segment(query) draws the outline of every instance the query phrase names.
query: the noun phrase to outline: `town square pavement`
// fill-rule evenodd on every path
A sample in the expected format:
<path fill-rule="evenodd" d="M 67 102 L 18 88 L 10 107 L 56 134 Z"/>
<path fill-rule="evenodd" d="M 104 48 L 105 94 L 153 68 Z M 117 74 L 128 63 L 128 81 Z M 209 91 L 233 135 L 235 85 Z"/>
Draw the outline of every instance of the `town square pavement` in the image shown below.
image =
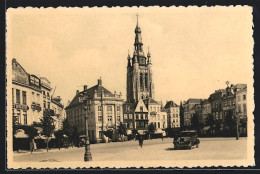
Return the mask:
<path fill-rule="evenodd" d="M 234 136 L 233 138 L 200 138 L 200 142 L 199 148 L 194 147 L 192 150 L 187 149 L 179 150 L 173 150 L 173 139 L 171 138 L 144 140 L 144 144 L 142 148 L 138 146 L 138 141 L 115 142 L 98 144 L 91 144 L 90 147 L 93 161 L 131 161 L 138 160 L 142 161 L 157 160 L 216 160 L 247 159 L 247 138 L 242 137 L 237 141 Z M 78 148 L 76 147 L 71 147 L 66 149 L 64 147 L 60 150 L 56 149 L 52 149 L 48 152 L 45 150 L 40 150 L 31 154 L 27 152 L 20 153 L 14 152 L 13 159 L 14 162 L 48 162 L 79 161 L 83 161 L 85 148 L 83 147 Z"/>

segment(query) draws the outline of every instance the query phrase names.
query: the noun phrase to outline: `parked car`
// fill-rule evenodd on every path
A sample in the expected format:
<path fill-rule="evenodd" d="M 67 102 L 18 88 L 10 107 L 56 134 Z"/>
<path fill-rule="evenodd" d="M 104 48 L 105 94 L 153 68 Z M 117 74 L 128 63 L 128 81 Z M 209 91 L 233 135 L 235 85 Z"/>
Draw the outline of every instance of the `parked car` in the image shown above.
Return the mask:
<path fill-rule="evenodd" d="M 186 148 L 192 149 L 193 146 L 199 147 L 200 141 L 198 138 L 197 133 L 195 130 L 187 130 L 185 131 L 181 131 L 178 136 L 175 136 L 173 141 L 174 147 L 174 149 L 178 149 L 188 147 Z"/>
<path fill-rule="evenodd" d="M 86 142 L 86 135 L 80 135 L 79 138 L 79 145 L 80 147 L 85 146 Z"/>

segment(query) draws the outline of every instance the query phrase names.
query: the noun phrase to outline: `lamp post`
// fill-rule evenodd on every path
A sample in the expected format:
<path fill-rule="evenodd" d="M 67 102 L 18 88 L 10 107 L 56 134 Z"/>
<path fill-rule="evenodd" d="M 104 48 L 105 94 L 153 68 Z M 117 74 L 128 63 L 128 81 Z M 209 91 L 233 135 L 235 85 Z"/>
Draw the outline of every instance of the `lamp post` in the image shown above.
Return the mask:
<path fill-rule="evenodd" d="M 89 134 L 88 136 L 88 125 L 87 121 L 88 117 L 87 116 L 88 106 L 85 106 L 84 108 L 86 112 L 85 121 L 86 119 L 85 123 L 86 121 L 86 139 L 85 148 L 84 161 L 92 161 L 92 157 L 90 151 Z"/>
<path fill-rule="evenodd" d="M 239 127 L 240 117 L 239 119 L 240 115 L 241 112 L 240 111 L 236 113 L 236 140 L 239 140 Z"/>

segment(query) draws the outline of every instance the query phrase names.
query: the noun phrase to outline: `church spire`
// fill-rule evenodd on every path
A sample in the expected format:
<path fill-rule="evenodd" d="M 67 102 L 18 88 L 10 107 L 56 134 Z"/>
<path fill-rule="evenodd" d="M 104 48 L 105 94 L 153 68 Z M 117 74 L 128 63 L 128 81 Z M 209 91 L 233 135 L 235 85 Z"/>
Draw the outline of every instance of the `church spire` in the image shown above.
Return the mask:
<path fill-rule="evenodd" d="M 128 49 L 128 57 L 127 55 L 128 63 L 128 67 L 131 67 L 131 59 L 130 54 Z"/>
<path fill-rule="evenodd" d="M 148 46 L 148 51 L 147 56 L 148 60 L 148 64 L 151 64 L 151 56 L 150 51 Z"/>
<path fill-rule="evenodd" d="M 135 50 L 136 50 L 138 55 L 140 54 L 138 53 L 143 53 L 143 49 L 142 46 L 143 46 L 141 34 L 141 30 L 138 23 L 138 13 L 137 15 L 137 22 L 135 30 L 135 44 L 134 42 Z"/>

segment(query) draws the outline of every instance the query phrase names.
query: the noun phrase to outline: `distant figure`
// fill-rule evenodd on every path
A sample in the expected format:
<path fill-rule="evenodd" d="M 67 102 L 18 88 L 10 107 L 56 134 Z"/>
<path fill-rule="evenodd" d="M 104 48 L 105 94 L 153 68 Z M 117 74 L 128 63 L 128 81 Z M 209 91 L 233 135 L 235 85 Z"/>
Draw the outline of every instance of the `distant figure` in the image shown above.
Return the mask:
<path fill-rule="evenodd" d="M 37 151 L 37 145 L 34 139 L 33 140 L 33 150 L 36 151 Z"/>
<path fill-rule="evenodd" d="M 143 141 L 143 137 L 141 135 L 139 138 L 139 144 L 142 149 Z"/>
<path fill-rule="evenodd" d="M 162 135 L 162 142 L 163 140 L 163 133 Z"/>
<path fill-rule="evenodd" d="M 30 150 L 31 154 L 33 150 L 33 143 L 34 142 L 30 141 Z"/>

